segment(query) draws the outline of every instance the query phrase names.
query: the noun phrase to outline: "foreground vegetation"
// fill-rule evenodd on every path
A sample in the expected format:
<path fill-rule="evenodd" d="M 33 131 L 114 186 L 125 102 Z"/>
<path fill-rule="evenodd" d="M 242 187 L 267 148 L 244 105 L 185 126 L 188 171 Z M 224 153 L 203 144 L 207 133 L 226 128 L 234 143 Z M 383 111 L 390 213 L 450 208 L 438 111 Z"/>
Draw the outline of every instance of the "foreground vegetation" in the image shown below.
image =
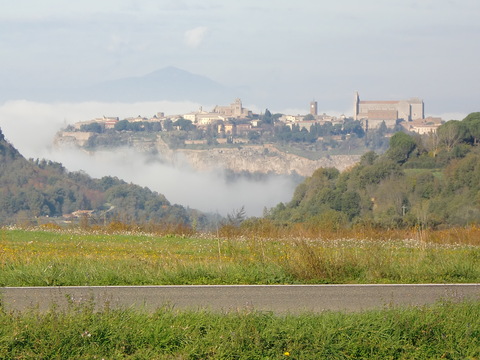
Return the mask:
<path fill-rule="evenodd" d="M 190 284 L 359 283 L 480 282 L 480 228 L 472 227 L 437 231 L 416 229 L 381 231 L 366 229 L 328 231 L 306 225 L 281 228 L 266 220 L 248 220 L 239 226 L 225 225 L 215 235 L 194 233 L 188 228 L 145 228 L 113 222 L 107 227 L 60 229 L 53 225 L 32 229 L 0 228 L 0 286 Z M 478 359 L 480 355 L 480 302 L 441 302 L 432 306 L 385 309 L 358 313 L 325 312 L 318 314 L 275 315 L 268 312 L 241 311 L 228 313 L 177 311 L 167 307 L 148 313 L 141 310 L 109 308 L 107 303 L 99 312 L 94 303 L 79 305 L 72 302 L 67 310 L 11 312 L 2 307 L 0 298 L 0 358 L 5 359 L 365 359 Z"/>
<path fill-rule="evenodd" d="M 276 316 L 270 313 L 253 313 L 245 312 L 224 314 L 204 312 L 177 312 L 170 309 L 160 309 L 152 314 L 131 310 L 106 310 L 102 312 L 94 312 L 91 307 L 73 308 L 65 312 L 52 311 L 45 313 L 34 311 L 23 313 L 7 313 L 0 309 L 0 358 L 5 359 L 224 359 L 460 359 L 476 359 L 480 357 L 480 303 L 463 302 L 458 304 L 440 303 L 433 306 L 407 309 L 395 308 L 352 314 L 330 312 L 292 316 Z"/>
<path fill-rule="evenodd" d="M 245 228 L 242 234 L 231 235 L 239 228 L 223 227 L 219 232 L 219 236 L 195 234 L 182 235 L 142 233 L 138 230 L 134 231 L 112 232 L 107 229 L 34 230 L 0 229 L 0 286 L 100 285 L 185 284 L 257 284 L 362 283 L 417 283 L 480 282 L 480 228 L 457 229 L 448 231 L 410 233 L 401 231 L 377 233 L 357 233 L 356 240 L 346 233 L 329 234 L 313 237 L 297 228 L 297 237 L 261 237 L 258 228 L 252 236 Z"/>
<path fill-rule="evenodd" d="M 271 210 L 267 217 L 281 224 L 307 222 L 335 228 L 348 227 L 357 224 L 369 225 L 385 229 L 392 228 L 406 228 L 419 226 L 437 229 L 441 228 L 462 226 L 480 223 L 480 149 L 479 145 L 480 133 L 480 112 L 469 114 L 463 121 L 449 121 L 438 128 L 438 132 L 421 136 L 417 134 L 396 133 L 391 137 L 388 150 L 382 155 L 370 152 L 365 153 L 357 165 L 341 173 L 335 168 L 320 168 L 297 187 L 291 201 L 285 204 L 281 203 Z"/>

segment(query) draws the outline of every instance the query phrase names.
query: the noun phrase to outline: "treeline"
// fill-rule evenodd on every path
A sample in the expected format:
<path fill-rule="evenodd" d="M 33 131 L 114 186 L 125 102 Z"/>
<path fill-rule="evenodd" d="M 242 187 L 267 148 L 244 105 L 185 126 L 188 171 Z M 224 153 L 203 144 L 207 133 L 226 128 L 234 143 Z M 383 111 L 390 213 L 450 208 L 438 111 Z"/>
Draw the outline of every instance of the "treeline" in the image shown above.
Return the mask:
<path fill-rule="evenodd" d="M 308 142 L 312 143 L 317 141 L 319 137 L 342 136 L 355 134 L 359 138 L 363 138 L 365 135 L 361 122 L 357 120 L 345 119 L 343 124 L 338 123 L 334 124 L 331 122 L 326 122 L 322 124 L 317 123 L 312 125 L 308 131 L 305 127 L 301 127 L 298 124 L 290 126 L 285 125 L 279 126 L 275 129 L 275 136 L 278 141 Z"/>
<path fill-rule="evenodd" d="M 106 176 L 100 179 L 94 179 L 82 172 L 69 172 L 59 163 L 45 160 L 33 159 L 27 160 L 11 145 L 6 141 L 0 129 L 0 224 L 16 223 L 41 217 L 59 217 L 80 210 L 94 210 L 93 215 L 104 219 L 119 219 L 124 222 L 163 222 L 189 225 L 193 222 L 200 226 L 207 221 L 207 216 L 193 210 L 186 209 L 179 205 L 172 205 L 163 195 L 140 186 L 127 183 L 115 177 Z"/>
<path fill-rule="evenodd" d="M 396 228 L 418 226 L 434 228 L 449 226 L 459 226 L 480 223 L 480 149 L 478 145 L 480 137 L 480 113 L 472 113 L 461 121 L 450 121 L 441 126 L 437 133 L 422 136 L 398 132 L 391 137 L 388 150 L 381 156 L 372 151 L 363 155 L 360 162 L 349 170 L 342 173 L 333 168 L 321 168 L 297 187 L 291 201 L 286 204 L 281 203 L 270 211 L 269 218 L 280 224 L 303 223 L 326 228 L 341 228 L 358 224 L 386 228 Z"/>
<path fill-rule="evenodd" d="M 145 132 L 157 132 L 162 131 L 162 127 L 160 122 L 136 121 L 121 120 L 114 124 L 114 130 L 119 131 Z M 97 133 L 105 133 L 106 129 L 104 124 L 99 122 L 93 122 L 89 124 L 85 124 L 81 125 L 80 130 L 81 131 Z"/>

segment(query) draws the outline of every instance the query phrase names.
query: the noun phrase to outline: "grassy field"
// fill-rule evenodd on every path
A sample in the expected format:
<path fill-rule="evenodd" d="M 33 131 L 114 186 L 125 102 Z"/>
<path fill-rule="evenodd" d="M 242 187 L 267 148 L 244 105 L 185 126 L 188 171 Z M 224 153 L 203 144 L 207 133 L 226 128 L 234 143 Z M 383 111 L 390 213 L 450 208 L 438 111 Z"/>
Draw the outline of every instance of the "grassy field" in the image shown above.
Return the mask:
<path fill-rule="evenodd" d="M 95 312 L 89 307 L 77 308 L 67 312 L 52 311 L 45 313 L 32 312 L 8 314 L 0 310 L 0 358 L 5 359 L 309 359 L 478 359 L 480 355 L 480 302 L 459 304 L 441 303 L 429 307 L 402 309 L 388 309 L 353 314 L 331 313 L 278 316 L 268 313 L 233 313 L 223 314 L 203 312 L 177 312 L 170 309 L 160 309 L 152 314 L 129 310 L 114 310 Z"/>
<path fill-rule="evenodd" d="M 319 233 L 310 229 L 290 229 L 288 233 L 276 233 L 266 228 L 239 233 L 236 229 L 222 229 L 217 236 L 196 234 L 180 235 L 143 233 L 139 230 L 113 232 L 107 229 L 57 229 L 48 226 L 43 229 L 0 229 L 0 286 L 190 284 L 376 283 L 480 282 L 480 264 L 479 229 L 473 228 L 432 232 L 418 231 L 414 233 L 393 231 Z M 160 308 L 154 314 L 131 309 L 105 309 L 94 312 L 95 304 L 77 305 L 72 302 L 68 310 L 9 312 L 2 308 L 0 300 L 0 359 L 480 359 L 480 302 L 438 303 L 432 306 L 404 308 L 389 308 L 359 313 L 323 312 L 319 314 L 283 315 L 246 311 L 222 313 L 176 311 L 170 308 Z"/>
<path fill-rule="evenodd" d="M 0 229 L 0 286 L 102 285 L 193 284 L 273 284 L 372 283 L 419 283 L 480 282 L 480 246 L 470 244 L 469 238 L 463 242 L 457 232 L 457 242 L 446 241 L 445 236 L 439 241 L 424 241 L 417 239 L 402 240 L 398 238 L 361 240 L 339 239 L 285 238 L 269 239 L 246 235 L 233 238 L 222 238 L 211 235 L 155 235 L 137 232 L 110 234 L 102 231 L 62 230 L 40 230 Z"/>

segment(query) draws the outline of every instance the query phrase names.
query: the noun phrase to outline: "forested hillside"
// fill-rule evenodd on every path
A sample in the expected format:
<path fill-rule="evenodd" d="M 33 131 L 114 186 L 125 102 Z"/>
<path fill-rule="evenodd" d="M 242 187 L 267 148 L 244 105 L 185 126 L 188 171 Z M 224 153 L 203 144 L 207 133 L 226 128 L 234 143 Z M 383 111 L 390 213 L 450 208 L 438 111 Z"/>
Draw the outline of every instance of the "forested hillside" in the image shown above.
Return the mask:
<path fill-rule="evenodd" d="M 195 211 L 188 210 L 181 206 L 171 204 L 163 195 L 133 184 L 129 184 L 117 178 L 111 177 L 104 177 L 100 179 L 93 179 L 81 172 L 69 172 L 59 163 L 43 160 L 26 160 L 12 145 L 8 143 L 0 129 L 0 224 L 15 223 L 19 221 L 29 221 L 43 217 L 53 218 L 72 213 L 78 210 L 94 210 L 93 215 L 99 217 L 103 220 L 115 218 L 123 221 L 142 222 L 152 221 L 160 223 L 190 224 L 192 218 L 201 222 L 204 216 Z"/>
<path fill-rule="evenodd" d="M 298 186 L 291 201 L 286 204 L 281 203 L 271 211 L 269 217 L 279 223 L 304 222 L 333 228 L 337 228 L 359 223 L 382 227 L 403 227 L 420 225 L 435 228 L 449 226 L 461 226 L 480 222 L 480 113 L 472 113 L 461 121 L 450 121 L 438 128 L 438 133 L 420 136 L 398 132 L 391 137 L 389 149 L 381 156 L 371 151 L 363 155 L 360 162 L 352 168 L 342 173 L 332 168 L 320 168 L 310 177 Z"/>

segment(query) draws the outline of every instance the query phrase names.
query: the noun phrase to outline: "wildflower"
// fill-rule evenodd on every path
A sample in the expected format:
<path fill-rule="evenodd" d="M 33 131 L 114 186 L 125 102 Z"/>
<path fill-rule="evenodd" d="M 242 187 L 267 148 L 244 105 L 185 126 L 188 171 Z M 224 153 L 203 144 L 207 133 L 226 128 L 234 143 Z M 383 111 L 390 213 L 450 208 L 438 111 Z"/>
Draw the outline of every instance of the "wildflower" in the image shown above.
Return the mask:
<path fill-rule="evenodd" d="M 284 351 L 284 356 L 290 356 L 290 354 L 287 350 L 285 353 Z"/>

